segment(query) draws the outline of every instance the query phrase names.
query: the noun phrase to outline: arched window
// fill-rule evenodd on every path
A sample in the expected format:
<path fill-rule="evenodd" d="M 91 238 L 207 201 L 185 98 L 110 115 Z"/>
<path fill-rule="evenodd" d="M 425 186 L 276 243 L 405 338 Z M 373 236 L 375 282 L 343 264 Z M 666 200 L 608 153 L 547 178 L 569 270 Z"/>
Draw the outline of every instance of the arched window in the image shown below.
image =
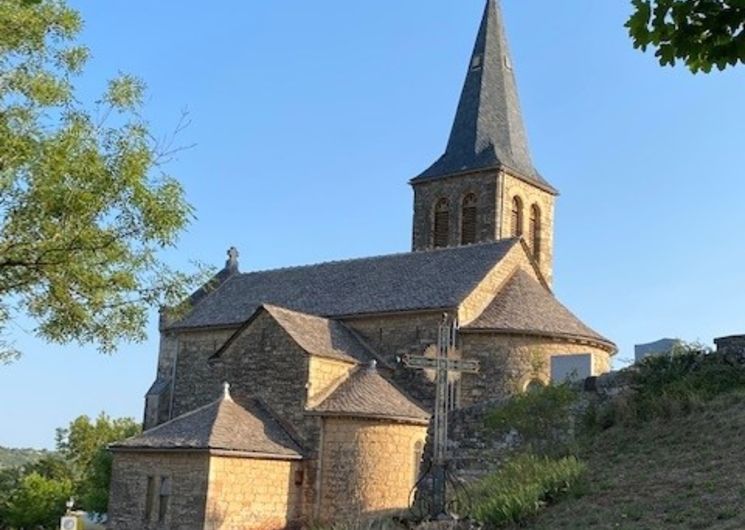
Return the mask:
<path fill-rule="evenodd" d="M 478 206 L 478 200 L 476 195 L 470 192 L 464 199 L 462 204 L 461 221 L 461 244 L 471 244 L 477 242 L 477 228 Z"/>
<path fill-rule="evenodd" d="M 450 218 L 450 202 L 444 198 L 438 201 L 435 207 L 434 218 L 434 246 L 437 248 L 448 246 L 449 240 Z"/>
<path fill-rule="evenodd" d="M 544 381 L 538 378 L 535 378 L 530 380 L 525 384 L 524 391 L 527 393 L 537 392 L 541 390 L 547 386 Z"/>
<path fill-rule="evenodd" d="M 517 237 L 522 236 L 524 232 L 523 227 L 523 203 L 519 196 L 514 196 L 512 204 L 512 214 L 511 233 L 513 237 Z"/>
<path fill-rule="evenodd" d="M 541 253 L 541 210 L 537 204 L 533 204 L 531 208 L 530 225 L 530 245 L 532 250 L 533 256 L 536 261 L 540 261 Z"/>

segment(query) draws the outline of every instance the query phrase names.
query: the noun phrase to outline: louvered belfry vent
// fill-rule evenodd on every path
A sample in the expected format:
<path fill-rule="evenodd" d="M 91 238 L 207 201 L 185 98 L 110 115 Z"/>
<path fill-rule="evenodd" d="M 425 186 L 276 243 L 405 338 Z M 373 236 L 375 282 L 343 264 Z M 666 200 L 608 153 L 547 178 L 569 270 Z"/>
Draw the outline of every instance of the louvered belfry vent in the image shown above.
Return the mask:
<path fill-rule="evenodd" d="M 472 244 L 477 242 L 478 203 L 478 200 L 475 194 L 471 193 L 464 198 L 462 208 L 461 244 Z"/>
<path fill-rule="evenodd" d="M 434 248 L 440 248 L 447 247 L 449 244 L 450 218 L 450 202 L 446 199 L 440 199 L 435 207 L 433 232 L 434 238 Z"/>

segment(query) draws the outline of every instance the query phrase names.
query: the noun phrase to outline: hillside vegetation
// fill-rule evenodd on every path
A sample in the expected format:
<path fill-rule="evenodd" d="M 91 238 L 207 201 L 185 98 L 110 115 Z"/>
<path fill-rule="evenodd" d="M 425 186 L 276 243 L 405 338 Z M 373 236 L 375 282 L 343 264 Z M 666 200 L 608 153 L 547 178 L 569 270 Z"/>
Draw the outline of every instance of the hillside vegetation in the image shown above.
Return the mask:
<path fill-rule="evenodd" d="M 589 394 L 566 387 L 552 387 L 516 398 L 493 412 L 486 428 L 497 429 L 514 428 L 523 437 L 521 446 L 501 470 L 474 487 L 482 492 L 469 514 L 486 528 L 572 529 L 745 529 L 745 459 L 741 442 L 745 433 L 745 355 L 721 354 L 688 347 L 669 357 L 653 359 L 610 379 L 613 385 Z M 535 472 L 510 474 L 511 462 L 524 460 L 527 455 L 552 482 L 536 483 Z M 575 465 L 559 464 L 575 461 L 582 467 L 581 477 Z"/>
<path fill-rule="evenodd" d="M 4 469 L 24 466 L 24 465 L 35 462 L 48 454 L 46 451 L 33 449 L 17 449 L 0 447 L 0 469 Z"/>
<path fill-rule="evenodd" d="M 568 498 L 550 507 L 525 527 L 542 530 L 577 529 L 695 529 L 740 530 L 745 528 L 745 460 L 743 446 L 745 431 L 745 393 L 730 392 L 702 405 L 699 409 L 683 415 L 657 419 L 635 426 L 616 426 L 595 435 L 580 447 L 580 459 L 587 464 L 584 493 L 581 498 Z"/>

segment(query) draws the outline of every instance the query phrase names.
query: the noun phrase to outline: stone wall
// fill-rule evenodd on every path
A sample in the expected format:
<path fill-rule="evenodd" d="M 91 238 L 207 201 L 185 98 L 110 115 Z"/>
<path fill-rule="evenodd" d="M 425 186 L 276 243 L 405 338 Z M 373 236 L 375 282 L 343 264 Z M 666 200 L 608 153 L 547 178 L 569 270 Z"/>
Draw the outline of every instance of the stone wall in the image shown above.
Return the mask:
<path fill-rule="evenodd" d="M 502 238 L 511 237 L 512 211 L 512 203 L 515 196 L 519 196 L 524 206 L 523 217 L 524 236 L 526 241 L 530 240 L 529 232 L 530 226 L 530 209 L 533 204 L 537 204 L 541 212 L 541 253 L 539 262 L 541 270 L 549 285 L 552 285 L 553 273 L 555 197 L 549 193 L 506 173 L 501 173 L 502 182 L 500 186 L 501 201 L 504 206 L 502 210 L 501 227 L 498 237 Z"/>
<path fill-rule="evenodd" d="M 209 456 L 205 453 L 142 453 L 116 452 L 113 461 L 108 530 L 156 530 L 168 529 L 191 530 L 204 530 L 200 521 L 204 521 L 209 469 Z M 160 507 L 159 491 L 162 477 L 170 479 L 170 494 L 164 521 L 158 522 Z M 146 517 L 148 477 L 152 477 L 154 486 L 150 517 Z"/>
<path fill-rule="evenodd" d="M 207 361 L 221 348 L 234 332 L 234 330 L 206 330 L 204 331 L 187 331 L 178 333 L 178 354 L 175 373 L 175 383 L 173 387 L 173 407 L 171 411 L 171 418 L 175 418 L 214 401 L 222 394 L 223 374 Z"/>
<path fill-rule="evenodd" d="M 550 381 L 550 357 L 560 355 L 593 354 L 593 375 L 599 375 L 610 371 L 611 363 L 610 353 L 596 346 L 571 341 L 533 336 L 522 336 L 483 332 L 468 332 L 464 330 L 461 334 L 462 351 L 464 358 L 479 360 L 481 371 L 477 374 L 464 374 L 462 378 L 461 403 L 466 406 L 483 401 L 501 400 L 516 393 L 522 392 L 531 380 L 546 382 Z"/>
<path fill-rule="evenodd" d="M 434 312 L 408 313 L 393 315 L 359 318 L 346 320 L 345 323 L 360 335 L 386 362 L 393 370 L 391 374 L 393 381 L 405 389 L 408 394 L 423 405 L 430 406 L 434 397 L 434 386 L 422 371 L 406 369 L 398 360 L 407 354 L 422 355 L 429 346 L 437 343 L 438 327 L 442 320 L 442 311 L 432 311 Z"/>
<path fill-rule="evenodd" d="M 209 476 L 209 487 L 207 501 L 207 514 L 205 530 L 279 530 L 292 527 L 299 527 L 302 521 L 304 500 L 303 491 L 304 474 L 301 462 L 236 458 L 213 456 L 210 461 Z"/>
<path fill-rule="evenodd" d="M 427 426 L 401 424 L 379 421 L 348 418 L 325 418 L 323 422 L 324 451 L 321 457 L 320 498 L 320 516 L 322 520 L 333 516 L 339 520 L 354 521 L 368 517 L 408 509 L 420 462 L 418 457 L 426 437 Z"/>
<path fill-rule="evenodd" d="M 307 403 L 308 407 L 314 407 L 321 403 L 349 374 L 355 365 L 350 363 L 312 356 L 309 360 L 308 392 Z"/>
<path fill-rule="evenodd" d="M 469 193 L 474 193 L 478 198 L 478 210 L 477 241 L 488 241 L 496 239 L 497 202 L 496 197 L 497 175 L 493 172 L 447 178 L 416 184 L 414 189 L 413 250 L 423 250 L 432 248 L 434 244 L 433 237 L 434 209 L 439 199 L 446 198 L 450 203 L 450 227 L 449 246 L 458 246 L 461 241 L 461 212 L 463 200 Z"/>
<path fill-rule="evenodd" d="M 745 352 L 745 335 L 734 335 L 736 336 L 723 337 L 715 339 L 714 341 L 717 348 L 717 352 L 728 354 L 740 354 Z"/>
<path fill-rule="evenodd" d="M 267 312 L 262 312 L 230 345 L 215 363 L 215 370 L 220 373 L 220 378 L 230 382 L 232 396 L 239 402 L 251 396 L 259 396 L 279 416 L 295 428 L 305 440 L 308 449 L 314 450 L 317 446 L 318 419 L 305 416 L 307 397 L 307 383 L 309 379 L 309 356 Z"/>
<path fill-rule="evenodd" d="M 500 262 L 497 266 L 492 269 L 463 301 L 458 308 L 458 319 L 461 326 L 466 326 L 481 315 L 485 309 L 489 306 L 506 282 L 520 268 L 530 274 L 538 281 L 538 276 L 522 245 L 516 245 L 510 251 Z"/>

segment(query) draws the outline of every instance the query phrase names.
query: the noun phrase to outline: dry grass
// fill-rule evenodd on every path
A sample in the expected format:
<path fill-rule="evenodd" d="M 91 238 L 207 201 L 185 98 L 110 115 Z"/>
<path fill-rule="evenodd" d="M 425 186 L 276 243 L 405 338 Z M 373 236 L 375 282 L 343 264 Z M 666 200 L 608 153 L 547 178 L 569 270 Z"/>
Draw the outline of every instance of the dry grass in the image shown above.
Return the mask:
<path fill-rule="evenodd" d="M 739 392 L 721 396 L 688 415 L 656 420 L 633 427 L 617 426 L 594 436 L 581 451 L 581 457 L 588 465 L 588 492 L 583 498 L 567 500 L 548 509 L 527 527 L 546 530 L 569 529 L 573 530 L 588 529 L 698 529 L 737 530 L 745 529 L 745 451 L 742 444 L 745 433 L 745 394 Z"/>

